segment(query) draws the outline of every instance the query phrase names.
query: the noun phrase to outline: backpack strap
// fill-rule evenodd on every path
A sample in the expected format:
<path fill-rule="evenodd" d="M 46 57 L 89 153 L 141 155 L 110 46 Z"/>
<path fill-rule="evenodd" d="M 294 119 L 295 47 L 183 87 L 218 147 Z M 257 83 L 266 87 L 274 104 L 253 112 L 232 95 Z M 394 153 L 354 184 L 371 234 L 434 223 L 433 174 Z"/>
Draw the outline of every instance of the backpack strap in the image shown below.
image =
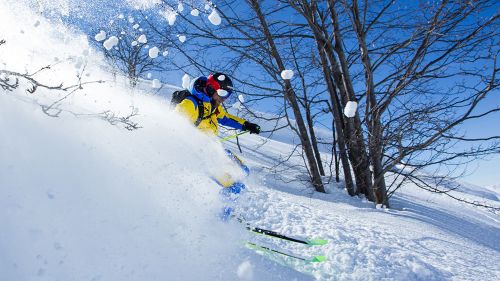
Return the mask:
<path fill-rule="evenodd" d="M 198 109 L 198 117 L 194 124 L 196 128 L 197 127 L 198 127 L 201 122 L 204 118 L 203 119 L 204 111 L 204 107 L 203 103 L 200 99 L 196 98 L 193 94 L 193 98 L 196 100 Z"/>
<path fill-rule="evenodd" d="M 195 96 L 191 94 L 186 97 L 188 99 L 189 99 L 194 102 L 198 109 L 198 115 L 197 119 L 194 123 L 194 127 L 198 127 L 202 120 L 209 119 L 213 113 L 209 115 L 204 117 L 204 108 L 203 101 L 199 99 Z"/>
<path fill-rule="evenodd" d="M 204 108 L 203 101 L 196 97 L 195 95 L 190 94 L 185 98 L 187 98 L 196 103 L 196 105 L 198 108 L 198 117 L 194 124 L 195 127 L 198 127 L 202 120 L 209 119 L 215 113 L 213 112 L 207 116 L 204 117 Z"/>

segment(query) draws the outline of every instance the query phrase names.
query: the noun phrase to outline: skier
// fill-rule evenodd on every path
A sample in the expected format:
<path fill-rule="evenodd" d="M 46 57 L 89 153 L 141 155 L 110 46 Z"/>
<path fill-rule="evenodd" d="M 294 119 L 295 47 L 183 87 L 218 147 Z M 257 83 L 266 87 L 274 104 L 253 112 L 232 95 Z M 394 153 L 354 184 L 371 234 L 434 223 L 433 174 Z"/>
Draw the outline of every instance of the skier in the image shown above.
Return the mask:
<path fill-rule="evenodd" d="M 197 126 L 200 130 L 218 135 L 218 130 L 219 124 L 243 131 L 248 131 L 253 134 L 260 134 L 260 127 L 256 124 L 252 123 L 228 113 L 223 108 L 222 103 L 233 94 L 234 90 L 231 79 L 226 75 L 222 73 L 214 73 L 206 77 L 202 76 L 195 79 L 191 84 L 188 90 L 190 94 L 176 105 L 176 110 L 185 116 Z M 200 111 L 199 105 L 203 106 Z"/>
<path fill-rule="evenodd" d="M 176 105 L 175 110 L 185 116 L 198 128 L 203 132 L 212 133 L 217 136 L 219 128 L 219 124 L 239 130 L 244 131 L 248 131 L 252 134 L 260 134 L 260 129 L 259 125 L 247 121 L 236 116 L 232 115 L 225 111 L 222 105 L 234 92 L 232 81 L 226 74 L 220 73 L 214 73 L 207 77 L 203 76 L 196 78 L 191 84 L 187 92 L 178 92 L 173 95 L 172 103 Z M 223 187 L 222 194 L 229 200 L 234 200 L 231 194 L 238 194 L 246 187 L 243 183 L 235 181 L 228 173 L 223 176 L 219 176 L 213 179 Z M 248 167 L 235 155 L 230 151 L 226 149 L 227 156 L 234 162 L 248 175 L 249 171 Z M 223 220 L 227 219 L 233 209 L 227 206 L 221 216 Z"/>

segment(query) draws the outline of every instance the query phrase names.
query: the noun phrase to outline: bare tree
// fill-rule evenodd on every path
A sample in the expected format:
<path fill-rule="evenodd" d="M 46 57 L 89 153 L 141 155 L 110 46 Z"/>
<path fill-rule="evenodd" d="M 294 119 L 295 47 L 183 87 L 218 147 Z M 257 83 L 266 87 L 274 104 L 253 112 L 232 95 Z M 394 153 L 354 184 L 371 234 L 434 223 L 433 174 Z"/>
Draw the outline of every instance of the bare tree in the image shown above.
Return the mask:
<path fill-rule="evenodd" d="M 370 163 L 372 179 L 366 181 L 371 187 L 366 196 L 377 203 L 388 205 L 388 195 L 393 193 L 386 188 L 385 175 L 399 164 L 415 171 L 440 164 L 451 164 L 459 159 L 481 157 L 499 151 L 497 135 L 478 138 L 466 138 L 459 134 L 459 126 L 467 121 L 481 118 L 499 111 L 498 105 L 479 111 L 486 98 L 498 90 L 497 64 L 498 48 L 498 11 L 493 11 L 494 1 L 477 1 L 466 4 L 449 1 L 422 3 L 402 9 L 397 1 L 363 1 L 361 7 L 357 0 L 328 1 L 326 5 L 319 5 L 317 1 L 290 1 L 291 3 L 307 20 L 318 44 L 318 53 L 325 53 L 328 60 L 322 62 L 329 65 L 325 72 L 332 71 L 326 77 L 331 76 L 340 94 L 342 105 L 348 100 L 360 101 L 366 106 L 351 120 L 347 120 L 344 127 L 358 187 L 367 174 L 366 163 Z M 481 142 L 480 146 L 464 151 L 453 150 L 453 145 L 460 142 Z M 364 156 L 364 143 L 368 144 L 368 158 Z M 399 173 L 404 177 L 410 177 L 409 173 Z"/>

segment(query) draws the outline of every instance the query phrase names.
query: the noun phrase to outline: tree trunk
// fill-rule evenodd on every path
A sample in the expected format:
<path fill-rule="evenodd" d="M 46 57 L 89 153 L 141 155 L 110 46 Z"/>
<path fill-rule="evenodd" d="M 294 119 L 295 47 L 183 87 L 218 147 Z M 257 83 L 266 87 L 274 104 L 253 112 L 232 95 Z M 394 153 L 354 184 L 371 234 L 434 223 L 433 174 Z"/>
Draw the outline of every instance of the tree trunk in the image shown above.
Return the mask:
<path fill-rule="evenodd" d="M 332 80 L 333 75 L 329 67 L 328 61 L 325 54 L 326 44 L 316 20 L 314 9 L 308 6 L 307 2 L 302 2 L 302 11 L 291 1 L 292 6 L 300 12 L 303 12 L 314 35 L 323 70 L 323 72 L 332 104 L 333 112 L 333 118 L 337 128 L 338 135 L 338 144 L 346 185 L 346 189 L 351 196 L 355 195 L 352 177 L 350 169 L 350 165 L 347 156 L 345 137 L 346 135 L 345 127 L 342 123 L 342 118 L 338 96 L 335 86 Z"/>
<path fill-rule="evenodd" d="M 325 193 L 325 190 L 322 181 L 309 137 L 307 133 L 307 128 L 303 119 L 298 102 L 297 103 L 296 95 L 289 80 L 284 80 L 284 87 L 285 97 L 291 105 L 297 124 L 299 137 L 307 159 L 311 176 L 312 183 L 316 191 Z M 271 54 L 277 64 L 280 71 L 286 70 L 266 21 L 260 7 L 259 0 L 250 0 L 250 2 L 259 19 L 260 24 L 263 30 L 265 38 L 271 50 Z"/>
<path fill-rule="evenodd" d="M 312 146 L 321 176 L 325 176 L 325 174 L 321 158 L 321 155 L 318 146 L 317 140 L 314 129 L 313 125 L 313 121 L 310 110 L 309 106 L 307 104 L 306 106 L 306 118 L 308 125 L 309 133 L 311 140 Z M 305 103 L 308 104 L 306 99 Z"/>
<path fill-rule="evenodd" d="M 368 136 L 369 142 L 370 158 L 373 169 L 373 192 L 375 196 L 375 202 L 378 204 L 384 204 L 388 206 L 388 204 L 384 174 L 382 164 L 382 157 L 383 153 L 382 144 L 382 135 L 383 137 L 382 126 L 380 120 L 380 112 L 376 101 L 374 81 L 372 67 L 369 55 L 369 51 L 366 44 L 366 34 L 362 26 L 359 16 L 357 1 L 354 0 L 351 7 L 353 28 L 357 36 L 361 52 L 361 58 L 365 71 L 366 93 L 369 111 L 365 114 L 368 116 L 368 128 L 369 132 Z"/>
<path fill-rule="evenodd" d="M 337 153 L 337 148 L 336 150 L 337 142 L 335 121 L 336 120 L 332 118 L 332 126 L 333 138 L 333 142 L 332 147 L 335 166 L 335 179 L 337 183 L 340 181 L 339 176 L 339 161 Z M 332 113 L 333 115 L 333 110 L 331 107 Z"/>
<path fill-rule="evenodd" d="M 337 135 L 340 158 L 342 163 L 342 167 L 344 172 L 344 179 L 346 184 L 346 188 L 349 195 L 353 196 L 355 195 L 353 181 L 351 173 L 349 161 L 347 155 L 344 134 L 342 130 L 341 111 L 340 113 L 339 108 L 336 89 L 333 83 L 324 51 L 321 46 L 324 46 L 319 43 L 317 43 L 319 54 L 321 59 L 325 80 L 327 84 L 328 90 L 330 94 L 332 102 L 332 108 L 334 120 L 337 130 Z"/>
<path fill-rule="evenodd" d="M 363 193 L 371 201 L 375 201 L 375 197 L 372 191 L 372 182 L 370 168 L 370 163 L 363 134 L 359 112 L 352 118 L 346 118 L 345 122 L 348 129 L 348 136 L 351 160 L 355 171 L 357 186 L 357 193 Z M 328 41 L 324 41 L 327 45 L 326 51 L 333 71 L 335 80 L 340 90 L 343 106 L 349 101 L 357 101 L 352 84 L 349 72 L 349 66 L 342 45 L 342 38 L 339 25 L 338 20 L 333 1 L 329 0 L 328 6 L 331 16 L 335 40 L 335 47 Z M 324 36 L 328 36 L 327 30 L 323 29 Z M 338 64 L 334 53 L 333 55 L 333 49 L 338 57 Z"/>

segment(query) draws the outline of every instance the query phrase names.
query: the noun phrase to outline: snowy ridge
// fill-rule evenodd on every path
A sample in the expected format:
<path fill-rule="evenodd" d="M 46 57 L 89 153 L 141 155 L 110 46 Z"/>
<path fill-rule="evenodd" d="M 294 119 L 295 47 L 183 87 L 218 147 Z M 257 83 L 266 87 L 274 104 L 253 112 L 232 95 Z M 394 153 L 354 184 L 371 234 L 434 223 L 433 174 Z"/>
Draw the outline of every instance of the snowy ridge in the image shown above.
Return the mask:
<path fill-rule="evenodd" d="M 225 156 L 221 146 L 216 140 L 200 133 L 183 119 L 168 109 L 168 100 L 155 95 L 148 82 L 133 91 L 102 70 L 103 58 L 90 48 L 85 35 L 47 21 L 25 10 L 2 3 L 0 7 L 0 33 L 7 43 L 0 47 L 0 68 L 29 74 L 50 63 L 52 68 L 38 73 L 33 77 L 47 85 L 78 84 L 77 74 L 86 82 L 106 81 L 103 83 L 90 83 L 53 106 L 48 112 L 59 116 L 51 117 L 42 111 L 42 105 L 51 105 L 67 95 L 65 91 L 49 91 L 39 87 L 33 95 L 24 90 L 31 85 L 24 80 L 15 91 L 0 90 L 0 208 L 0 274 L 4 280 L 310 280 L 500 280 L 500 224 L 497 212 L 460 203 L 442 195 L 428 193 L 407 184 L 393 200 L 393 209 L 381 209 L 362 199 L 348 197 L 340 185 L 331 182 L 327 187 L 330 194 L 313 193 L 305 184 L 305 173 L 299 166 L 303 160 L 297 155 L 281 166 L 275 167 L 279 159 L 288 155 L 293 148 L 293 137 L 284 131 L 271 140 L 247 134 L 240 138 L 243 152 L 240 156 L 253 172 L 246 181 L 248 188 L 239 201 L 238 213 L 251 224 L 292 236 L 329 239 L 329 244 L 321 247 L 306 247 L 248 233 L 239 223 L 221 223 L 216 216 L 223 205 L 218 196 L 219 188 L 209 176 L 222 171 L 239 175 Z M 283 267 L 242 247 L 242 241 L 248 240 L 303 255 L 324 254 L 328 260 L 318 264 L 306 264 L 294 261 L 283 261 Z M 464 184 L 464 188 L 456 194 L 466 199 L 499 206 L 498 187 L 483 188 Z M 129 132 L 123 123 L 110 124 L 110 117 L 123 117 L 137 111 L 132 120 L 142 128 Z M 236 153 L 236 145 L 232 139 L 223 144 Z"/>

